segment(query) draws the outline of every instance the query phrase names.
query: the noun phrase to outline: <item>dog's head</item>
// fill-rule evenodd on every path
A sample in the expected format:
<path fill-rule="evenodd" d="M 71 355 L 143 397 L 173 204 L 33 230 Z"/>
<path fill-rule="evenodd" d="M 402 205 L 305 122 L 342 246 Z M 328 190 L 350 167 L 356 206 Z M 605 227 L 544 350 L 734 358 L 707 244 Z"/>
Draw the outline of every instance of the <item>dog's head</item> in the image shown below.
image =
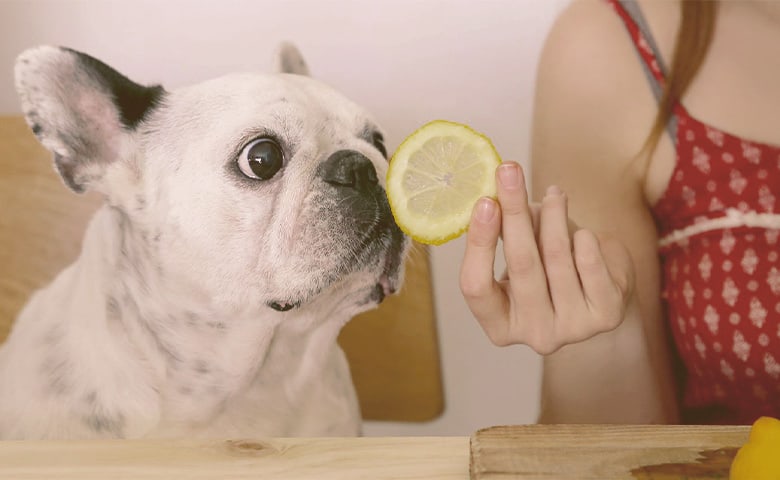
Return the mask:
<path fill-rule="evenodd" d="M 309 77 L 304 61 L 293 46 L 283 45 L 278 56 L 279 74 L 234 74 L 179 89 L 140 86 L 91 56 L 64 48 L 40 47 L 22 53 L 16 64 L 16 83 L 26 120 L 43 145 L 53 152 L 56 168 L 70 188 L 77 191 L 99 190 L 146 248 L 145 258 L 161 276 L 187 285 L 191 290 L 224 309 L 282 311 L 304 307 L 321 296 L 347 291 L 355 309 L 370 308 L 398 288 L 408 240 L 394 224 L 383 188 L 388 159 L 380 129 L 365 110 L 327 86 Z"/>

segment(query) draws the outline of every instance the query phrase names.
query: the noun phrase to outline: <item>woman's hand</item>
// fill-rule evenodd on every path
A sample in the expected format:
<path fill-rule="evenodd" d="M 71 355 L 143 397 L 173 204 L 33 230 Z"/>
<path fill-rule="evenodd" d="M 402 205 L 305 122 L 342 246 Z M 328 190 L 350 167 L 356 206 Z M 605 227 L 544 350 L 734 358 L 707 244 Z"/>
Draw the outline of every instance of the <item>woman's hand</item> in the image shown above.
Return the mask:
<path fill-rule="evenodd" d="M 625 247 L 619 242 L 597 237 L 593 232 L 579 228 L 568 219 L 566 195 L 556 187 L 550 187 L 540 205 L 529 205 L 523 171 L 517 163 L 506 162 L 497 168 L 498 203 L 488 198 L 481 198 L 474 209 L 467 237 L 467 245 L 460 275 L 460 288 L 470 309 L 492 342 L 497 345 L 526 344 L 541 354 L 550 354 L 567 344 L 583 341 L 597 334 L 615 329 L 622 322 L 628 303 L 633 300 L 634 282 L 633 264 Z M 507 269 L 503 279 L 496 281 L 493 268 L 498 237 L 502 237 Z"/>

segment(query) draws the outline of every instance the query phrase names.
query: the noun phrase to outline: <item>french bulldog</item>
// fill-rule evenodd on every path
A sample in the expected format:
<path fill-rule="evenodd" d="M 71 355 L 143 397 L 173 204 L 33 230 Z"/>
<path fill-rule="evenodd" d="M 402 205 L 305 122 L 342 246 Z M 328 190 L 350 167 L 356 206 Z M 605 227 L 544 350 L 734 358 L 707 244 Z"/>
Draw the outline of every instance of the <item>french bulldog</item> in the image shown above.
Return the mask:
<path fill-rule="evenodd" d="M 394 223 L 383 188 L 388 156 L 379 126 L 363 108 L 311 76 L 297 48 L 283 43 L 276 58 L 277 72 L 270 74 L 233 74 L 178 89 L 139 85 L 92 56 L 66 48 L 43 46 L 22 52 L 15 65 L 16 86 L 27 123 L 42 144 L 52 152 L 54 165 L 66 185 L 76 192 L 97 191 L 106 199 L 87 227 L 79 258 L 43 289 L 35 292 L 20 314 L 6 343 L 0 349 L 0 439 L 53 439 L 288 436 L 350 436 L 361 434 L 360 412 L 348 364 L 336 341 L 339 331 L 355 314 L 373 308 L 400 288 L 409 240 Z"/>

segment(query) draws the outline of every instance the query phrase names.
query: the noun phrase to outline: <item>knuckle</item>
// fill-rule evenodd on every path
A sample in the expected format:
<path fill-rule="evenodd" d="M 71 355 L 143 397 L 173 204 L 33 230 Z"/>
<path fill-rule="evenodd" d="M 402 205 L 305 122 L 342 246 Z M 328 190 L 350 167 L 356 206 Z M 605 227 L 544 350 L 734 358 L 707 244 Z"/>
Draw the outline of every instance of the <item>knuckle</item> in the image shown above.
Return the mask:
<path fill-rule="evenodd" d="M 601 272 L 604 266 L 599 256 L 594 252 L 584 251 L 586 252 L 579 251 L 575 252 L 578 270 L 586 274 L 593 274 Z"/>
<path fill-rule="evenodd" d="M 506 262 L 507 270 L 510 276 L 517 275 L 523 275 L 528 274 L 537 270 L 539 266 L 538 257 L 533 250 L 527 250 L 520 252 L 515 252 L 511 255 L 507 255 Z"/>
<path fill-rule="evenodd" d="M 612 299 L 601 316 L 603 328 L 607 331 L 613 330 L 621 324 L 625 314 L 625 299 L 620 295 L 615 294 Z"/>
<path fill-rule="evenodd" d="M 488 225 L 480 225 L 473 221 L 467 232 L 466 237 L 467 244 L 475 247 L 484 248 L 496 246 L 498 236 L 498 232 L 493 232 Z"/>
<path fill-rule="evenodd" d="M 542 340 L 544 341 L 537 342 L 533 345 L 528 345 L 538 354 L 544 356 L 550 355 L 556 352 L 560 349 L 562 345 L 558 342 L 547 340 Z"/>
<path fill-rule="evenodd" d="M 561 238 L 549 238 L 543 244 L 543 253 L 545 261 L 556 262 L 560 262 L 571 257 L 571 249 L 569 239 Z"/>
<path fill-rule="evenodd" d="M 473 299 L 481 297 L 484 293 L 485 289 L 481 282 L 473 276 L 462 274 L 460 278 L 460 288 L 462 293 L 465 298 L 469 299 Z"/>
<path fill-rule="evenodd" d="M 508 198 L 501 198 L 501 211 L 503 216 L 529 215 L 529 207 L 525 198 L 519 195 L 513 195 Z"/>
<path fill-rule="evenodd" d="M 561 348 L 562 344 L 556 337 L 551 329 L 545 329 L 537 328 L 529 337 L 529 341 L 525 342 L 528 346 L 534 350 L 537 354 L 545 356 L 554 353 Z"/>
<path fill-rule="evenodd" d="M 489 340 L 492 344 L 498 347 L 504 347 L 510 345 L 511 343 L 505 332 L 494 329 L 485 329 L 485 333 Z"/>
<path fill-rule="evenodd" d="M 622 313 L 618 313 L 605 317 L 605 322 L 604 326 L 606 331 L 611 331 L 617 328 L 622 323 L 623 317 Z"/>
<path fill-rule="evenodd" d="M 630 272 L 621 272 L 613 276 L 613 279 L 615 287 L 614 291 L 615 301 L 618 302 L 623 303 L 626 298 L 630 295 L 633 288 L 633 281 Z"/>
<path fill-rule="evenodd" d="M 461 284 L 461 292 L 464 297 L 468 302 L 478 300 L 484 296 L 484 292 L 482 288 L 475 284 L 471 283 Z"/>

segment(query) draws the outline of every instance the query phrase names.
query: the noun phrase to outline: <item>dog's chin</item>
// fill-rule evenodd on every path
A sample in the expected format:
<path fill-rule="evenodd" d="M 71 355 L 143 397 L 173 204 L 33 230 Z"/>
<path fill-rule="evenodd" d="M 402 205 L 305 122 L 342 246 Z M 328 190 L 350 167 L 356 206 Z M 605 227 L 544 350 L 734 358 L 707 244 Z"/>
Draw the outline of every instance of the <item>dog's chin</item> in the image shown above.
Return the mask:
<path fill-rule="evenodd" d="M 393 267 L 392 255 L 388 255 L 385 260 L 383 271 L 379 276 L 375 283 L 366 296 L 361 305 L 376 304 L 381 304 L 385 298 L 396 293 L 399 287 L 401 274 L 396 267 Z"/>
<path fill-rule="evenodd" d="M 377 305 L 383 302 L 385 298 L 396 293 L 399 289 L 403 278 L 403 263 L 407 240 L 400 236 L 394 238 L 382 251 L 361 260 L 346 261 L 331 272 L 320 278 L 312 288 L 287 299 L 274 300 L 267 302 L 268 307 L 281 312 L 301 308 L 314 301 L 320 296 L 333 294 L 334 289 L 339 289 L 339 283 L 345 281 L 350 282 L 350 276 L 355 275 L 359 284 L 346 287 L 344 291 L 357 292 L 364 292 L 363 296 L 358 295 L 353 299 L 356 304 L 362 306 Z M 376 272 L 372 276 L 369 272 Z"/>
<path fill-rule="evenodd" d="M 354 302 L 361 306 L 377 305 L 383 302 L 385 298 L 396 293 L 399 288 L 401 280 L 401 273 L 396 265 L 400 262 L 394 259 L 394 255 L 388 254 L 385 259 L 383 268 L 373 281 L 362 282 L 362 287 L 348 289 L 365 292 L 362 298 L 358 296 Z M 300 295 L 293 299 L 269 301 L 267 306 L 277 311 L 283 312 L 304 307 L 322 295 L 330 294 L 333 287 L 338 283 L 339 279 L 330 277 L 327 282 Z"/>

